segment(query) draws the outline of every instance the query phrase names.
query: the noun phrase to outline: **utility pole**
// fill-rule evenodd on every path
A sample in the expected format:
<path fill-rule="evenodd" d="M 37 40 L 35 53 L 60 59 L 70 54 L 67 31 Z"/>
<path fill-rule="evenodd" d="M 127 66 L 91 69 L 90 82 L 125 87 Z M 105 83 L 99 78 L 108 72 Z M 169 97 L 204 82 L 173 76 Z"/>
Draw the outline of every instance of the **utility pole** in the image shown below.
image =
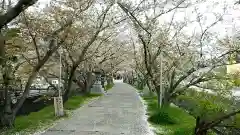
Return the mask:
<path fill-rule="evenodd" d="M 160 55 L 160 104 L 159 102 L 160 106 L 161 108 L 162 106 L 163 95 L 162 82 L 162 52 Z"/>
<path fill-rule="evenodd" d="M 60 46 L 59 50 L 60 48 L 59 57 L 60 57 L 59 64 L 60 62 L 59 68 L 60 72 L 59 70 L 59 75 L 58 90 L 58 97 L 54 97 L 54 101 L 55 115 L 59 117 L 64 116 L 63 103 L 63 101 L 61 93 L 62 93 L 61 86 L 62 69 L 62 55 L 61 57 L 62 53 L 62 49 L 61 46 Z M 57 39 L 55 41 L 57 46 L 57 43 L 58 45 Z"/>
<path fill-rule="evenodd" d="M 59 90 L 58 91 L 59 93 L 58 94 L 60 99 L 61 95 L 61 83 L 62 69 L 62 59 L 61 61 L 62 57 L 61 54 L 62 56 L 62 49 L 60 45 L 60 54 L 59 52 L 60 58 L 60 62 L 59 60 L 60 64 L 59 70 L 60 68 L 59 75 L 59 85 L 58 86 Z"/>

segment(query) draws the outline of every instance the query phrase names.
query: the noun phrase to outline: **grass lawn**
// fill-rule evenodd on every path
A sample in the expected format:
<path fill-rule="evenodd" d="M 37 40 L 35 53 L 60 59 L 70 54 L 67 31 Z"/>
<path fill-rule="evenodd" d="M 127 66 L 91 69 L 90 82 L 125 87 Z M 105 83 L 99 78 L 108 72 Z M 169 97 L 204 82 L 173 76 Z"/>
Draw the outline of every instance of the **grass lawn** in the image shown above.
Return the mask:
<path fill-rule="evenodd" d="M 158 130 L 157 133 L 159 135 L 192 135 L 195 125 L 195 118 L 190 115 L 182 109 L 177 107 L 172 106 L 168 107 L 163 107 L 165 108 L 159 109 L 157 107 L 157 98 L 155 97 L 143 97 L 143 98 L 146 102 L 148 106 L 148 109 L 147 107 L 149 117 L 148 121 Z"/>
<path fill-rule="evenodd" d="M 79 96 L 74 96 L 69 99 L 64 105 L 64 108 L 67 110 L 73 110 L 78 108 L 86 101 L 87 101 L 92 98 L 97 97 L 102 95 L 98 94 L 87 94 L 89 95 Z"/>
<path fill-rule="evenodd" d="M 54 116 L 54 106 L 52 105 L 50 105 L 37 112 L 33 112 L 26 116 L 18 116 L 15 121 L 15 127 L 14 129 L 6 130 L 2 132 L 0 132 L 1 135 L 12 135 L 18 133 L 20 133 L 17 135 L 27 135 L 35 132 L 37 128 L 38 129 L 41 129 L 47 126 L 47 125 L 51 125 L 54 121 L 60 119 Z M 65 111 L 72 110 L 79 108 L 84 102 L 94 97 L 101 96 L 98 94 L 88 94 L 90 95 L 80 96 L 74 96 L 70 98 L 69 99 L 64 105 L 64 107 Z"/>
<path fill-rule="evenodd" d="M 113 84 L 109 84 L 105 85 L 105 90 L 109 90 L 115 85 Z"/>

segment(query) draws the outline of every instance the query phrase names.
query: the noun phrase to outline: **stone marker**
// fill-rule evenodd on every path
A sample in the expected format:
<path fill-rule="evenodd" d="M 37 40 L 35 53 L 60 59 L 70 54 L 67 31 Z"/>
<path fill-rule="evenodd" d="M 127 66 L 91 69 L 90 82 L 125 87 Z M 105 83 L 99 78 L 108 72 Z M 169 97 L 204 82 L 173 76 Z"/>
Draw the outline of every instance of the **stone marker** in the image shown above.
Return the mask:
<path fill-rule="evenodd" d="M 64 115 L 63 106 L 63 102 L 62 97 L 54 97 L 54 101 L 55 115 L 58 117 L 60 117 Z"/>
<path fill-rule="evenodd" d="M 102 72 L 96 71 L 95 70 L 96 80 L 93 85 L 91 89 L 90 93 L 95 94 L 103 94 L 104 92 L 104 90 L 101 84 L 101 73 Z"/>

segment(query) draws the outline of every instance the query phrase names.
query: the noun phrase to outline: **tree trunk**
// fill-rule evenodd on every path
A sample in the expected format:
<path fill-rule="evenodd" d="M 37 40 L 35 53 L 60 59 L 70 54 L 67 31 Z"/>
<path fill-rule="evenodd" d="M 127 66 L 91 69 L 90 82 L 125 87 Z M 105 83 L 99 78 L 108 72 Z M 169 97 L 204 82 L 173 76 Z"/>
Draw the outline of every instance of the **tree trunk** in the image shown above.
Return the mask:
<path fill-rule="evenodd" d="M 86 91 L 85 89 L 86 93 L 90 93 L 92 84 L 92 72 L 87 72 L 87 76 L 86 85 Z"/>
<path fill-rule="evenodd" d="M 28 79 L 27 83 L 25 87 L 25 89 L 22 95 L 22 96 L 18 102 L 14 107 L 13 112 L 14 117 L 15 117 L 18 111 L 22 106 L 27 97 L 28 93 L 29 95 L 30 87 L 34 79 L 37 75 L 37 72 L 40 70 L 37 68 L 33 70 L 32 73 Z"/>
<path fill-rule="evenodd" d="M 161 99 L 161 97 L 160 84 L 159 86 L 157 82 L 153 80 L 152 82 L 155 90 L 157 94 L 158 106 L 158 108 L 162 107 L 161 104 L 161 103 L 163 99 Z M 148 85 L 152 85 L 150 83 L 150 81 Z"/>
<path fill-rule="evenodd" d="M 15 117 L 15 115 L 11 112 L 9 113 L 4 111 L 1 115 L 1 124 L 3 127 L 12 128 L 14 127 Z"/>
<path fill-rule="evenodd" d="M 68 86 L 68 77 L 69 77 L 69 70 L 67 68 L 64 75 L 64 93 L 66 90 Z M 67 67 L 68 68 L 68 67 Z"/>
<path fill-rule="evenodd" d="M 68 99 L 71 93 L 72 82 L 74 78 L 73 79 L 74 75 L 74 74 L 77 68 L 77 66 L 73 66 L 71 69 L 68 79 L 67 83 L 67 87 L 65 92 L 63 96 L 63 102 L 65 103 Z"/>
<path fill-rule="evenodd" d="M 157 92 L 157 96 L 158 104 L 157 105 L 158 109 L 162 106 L 160 105 L 161 103 L 160 94 L 161 94 L 159 89 L 157 89 L 156 92 Z"/>
<path fill-rule="evenodd" d="M 202 130 L 196 127 L 195 129 L 195 133 L 193 134 L 198 135 L 207 135 L 207 130 Z"/>
<path fill-rule="evenodd" d="M 200 117 L 197 117 L 196 122 L 196 126 L 194 130 L 194 135 L 207 135 L 207 129 L 204 129 L 205 125 L 205 122 L 202 121 L 201 123 Z"/>
<path fill-rule="evenodd" d="M 0 35 L 0 65 L 3 65 L 4 64 L 5 50 L 5 39 L 2 35 L 1 33 Z"/>
<path fill-rule="evenodd" d="M 11 96 L 10 94 L 7 86 L 5 86 L 5 94 L 4 107 L 3 111 L 1 115 L 1 124 L 3 127 L 7 127 L 11 128 L 14 127 L 14 123 L 15 117 L 13 114 L 12 108 L 11 105 Z"/>
<path fill-rule="evenodd" d="M 167 107 L 170 106 L 171 100 L 171 98 L 167 90 L 165 90 L 164 93 L 163 98 L 162 105 Z"/>
<path fill-rule="evenodd" d="M 144 80 L 138 80 L 137 86 L 138 84 L 137 88 L 138 86 L 138 89 L 142 90 L 144 88 L 145 84 Z"/>
<path fill-rule="evenodd" d="M 146 81 L 146 82 L 150 92 L 153 92 L 153 89 L 151 85 L 150 84 L 149 80 Z"/>

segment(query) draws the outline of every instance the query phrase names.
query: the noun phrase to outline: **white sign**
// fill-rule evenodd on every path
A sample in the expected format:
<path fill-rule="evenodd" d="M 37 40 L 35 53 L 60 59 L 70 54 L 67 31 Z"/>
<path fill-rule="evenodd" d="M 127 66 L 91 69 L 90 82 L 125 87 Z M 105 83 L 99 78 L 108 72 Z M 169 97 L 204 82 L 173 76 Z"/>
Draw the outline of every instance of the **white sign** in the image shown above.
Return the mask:
<path fill-rule="evenodd" d="M 59 83 L 58 80 L 52 80 L 52 84 L 58 84 Z"/>

